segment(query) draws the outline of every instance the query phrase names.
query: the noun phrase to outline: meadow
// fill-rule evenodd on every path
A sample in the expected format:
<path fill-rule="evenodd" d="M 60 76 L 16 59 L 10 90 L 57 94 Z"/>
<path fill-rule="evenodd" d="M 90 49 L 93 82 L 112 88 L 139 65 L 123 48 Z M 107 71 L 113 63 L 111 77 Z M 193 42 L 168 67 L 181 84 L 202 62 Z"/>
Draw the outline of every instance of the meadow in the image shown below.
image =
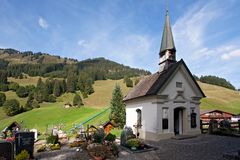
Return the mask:
<path fill-rule="evenodd" d="M 123 80 L 102 80 L 94 82 L 94 88 L 95 92 L 85 99 L 83 98 L 84 106 L 80 108 L 71 108 L 67 109 L 63 107 L 65 103 L 72 103 L 74 93 L 67 93 L 57 98 L 57 103 L 42 103 L 40 108 L 36 109 L 11 117 L 6 116 L 4 112 L 0 106 L 0 130 L 5 127 L 13 121 L 22 122 L 23 126 L 29 128 L 37 128 L 41 132 L 45 132 L 47 125 L 51 125 L 64 124 L 64 130 L 68 132 L 74 125 L 78 125 L 94 115 L 109 107 L 113 89 L 116 84 L 120 85 L 124 96 L 126 95 L 131 88 L 127 88 L 123 82 Z M 203 90 L 207 98 L 202 99 L 200 106 L 201 110 L 217 109 L 238 114 L 240 113 L 240 93 L 236 91 L 213 85 L 198 82 L 200 86 Z M 108 120 L 109 110 L 101 115 L 87 123 L 93 125 L 100 125 Z M 29 77 L 26 79 L 14 79 L 12 78 L 8 81 L 13 81 L 23 85 L 31 84 L 36 85 L 38 77 Z M 5 92 L 7 99 L 15 98 L 19 100 L 20 104 L 23 105 L 26 103 L 27 98 L 19 98 L 13 91 Z"/>

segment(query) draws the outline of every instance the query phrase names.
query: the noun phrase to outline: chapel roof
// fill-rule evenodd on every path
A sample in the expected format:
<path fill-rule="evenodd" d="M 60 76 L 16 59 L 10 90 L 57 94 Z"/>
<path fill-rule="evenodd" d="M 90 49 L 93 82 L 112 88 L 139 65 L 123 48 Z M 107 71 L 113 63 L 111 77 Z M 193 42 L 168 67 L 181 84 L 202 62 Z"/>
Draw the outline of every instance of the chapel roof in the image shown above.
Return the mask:
<path fill-rule="evenodd" d="M 168 69 L 164 70 L 161 72 L 157 72 L 151 75 L 146 77 L 139 82 L 124 98 L 123 100 L 126 101 L 142 97 L 153 95 L 157 95 L 158 92 L 170 78 L 171 78 L 181 65 L 184 65 L 187 71 L 197 87 L 203 96 L 204 98 L 205 96 L 203 92 L 191 73 L 190 71 L 183 60 L 181 58 L 181 60 L 177 62 L 170 65 Z"/>

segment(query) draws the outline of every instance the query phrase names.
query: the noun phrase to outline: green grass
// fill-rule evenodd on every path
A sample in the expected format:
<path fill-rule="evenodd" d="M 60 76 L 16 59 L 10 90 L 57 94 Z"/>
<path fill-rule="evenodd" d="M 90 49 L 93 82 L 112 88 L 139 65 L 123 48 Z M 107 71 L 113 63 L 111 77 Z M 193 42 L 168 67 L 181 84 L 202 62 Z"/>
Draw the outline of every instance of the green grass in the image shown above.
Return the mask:
<path fill-rule="evenodd" d="M 8 125 L 13 121 L 22 122 L 23 126 L 29 128 L 37 128 L 40 132 L 44 132 L 46 130 L 46 126 L 48 125 L 52 126 L 53 125 L 63 124 L 64 126 L 64 130 L 69 131 L 71 127 L 75 124 L 79 124 L 87 119 L 91 116 L 101 111 L 100 109 L 84 106 L 86 107 L 78 108 L 70 108 L 66 109 L 64 108 L 62 103 L 56 103 L 52 104 L 43 104 L 41 108 L 31 110 L 31 111 L 20 114 L 0 121 L 0 129 L 2 129 Z"/>
<path fill-rule="evenodd" d="M 240 113 L 240 93 L 236 91 L 231 90 L 223 87 L 207 84 L 199 82 L 200 86 L 203 90 L 207 98 L 202 99 L 201 102 L 200 108 L 203 110 L 210 109 L 217 109 L 225 111 L 230 112 L 237 114 Z"/>
<path fill-rule="evenodd" d="M 15 92 L 11 91 L 6 91 L 8 92 L 3 92 L 6 94 L 7 100 L 11 99 L 15 99 L 19 101 L 20 105 L 24 106 L 26 103 L 28 98 L 19 98 L 16 94 Z"/>

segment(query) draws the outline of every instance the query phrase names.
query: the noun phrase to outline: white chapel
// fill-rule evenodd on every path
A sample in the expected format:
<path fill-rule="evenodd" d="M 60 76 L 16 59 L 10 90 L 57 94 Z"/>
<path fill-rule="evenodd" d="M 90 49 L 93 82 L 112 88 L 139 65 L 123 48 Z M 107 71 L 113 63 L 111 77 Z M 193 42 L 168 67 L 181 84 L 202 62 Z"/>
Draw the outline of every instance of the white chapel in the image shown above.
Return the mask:
<path fill-rule="evenodd" d="M 132 127 L 135 133 L 142 139 L 158 141 L 158 140 L 170 138 L 176 135 L 193 135 L 200 134 L 200 109 L 199 107 L 201 98 L 206 97 L 194 78 L 187 66 L 183 60 L 176 61 L 176 50 L 171 29 L 169 14 L 167 10 L 159 55 L 160 59 L 159 67 L 159 71 L 141 80 L 127 95 L 124 99 L 126 106 L 126 126 Z"/>

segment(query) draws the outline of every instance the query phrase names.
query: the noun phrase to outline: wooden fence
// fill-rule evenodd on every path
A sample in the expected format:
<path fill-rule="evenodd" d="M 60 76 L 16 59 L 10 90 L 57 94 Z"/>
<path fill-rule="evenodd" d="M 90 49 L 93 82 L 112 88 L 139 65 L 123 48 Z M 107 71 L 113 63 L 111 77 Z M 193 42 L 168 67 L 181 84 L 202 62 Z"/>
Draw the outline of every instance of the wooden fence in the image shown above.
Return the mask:
<path fill-rule="evenodd" d="M 208 132 L 209 122 L 203 122 L 201 119 L 200 121 L 200 125 L 201 133 L 207 133 Z M 238 122 L 230 122 L 231 128 L 236 129 L 240 132 L 240 120 L 236 121 Z"/>

